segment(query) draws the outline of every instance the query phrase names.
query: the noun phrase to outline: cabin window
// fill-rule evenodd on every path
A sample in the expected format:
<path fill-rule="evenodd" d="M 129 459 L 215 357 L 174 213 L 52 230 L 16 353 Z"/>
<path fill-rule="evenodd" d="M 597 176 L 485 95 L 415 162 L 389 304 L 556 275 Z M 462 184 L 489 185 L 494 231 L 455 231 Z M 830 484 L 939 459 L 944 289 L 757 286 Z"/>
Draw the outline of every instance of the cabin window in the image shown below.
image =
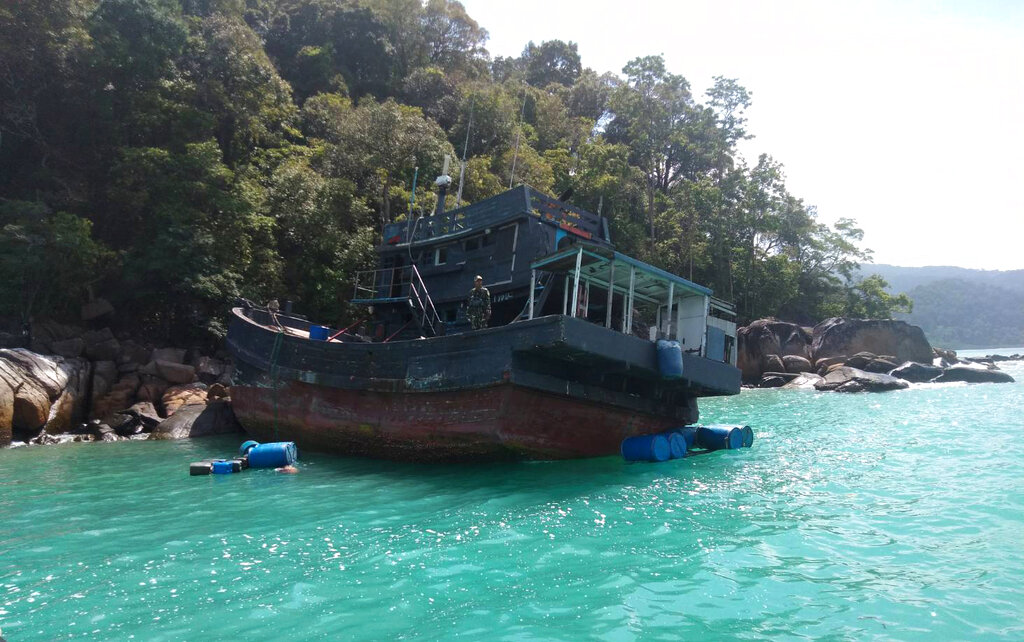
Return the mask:
<path fill-rule="evenodd" d="M 445 321 L 450 323 L 456 321 L 457 315 L 457 309 L 453 308 L 445 310 Z"/>
<path fill-rule="evenodd" d="M 495 241 L 495 235 L 490 233 L 486 233 L 482 238 L 482 246 L 486 247 L 494 245 Z"/>
<path fill-rule="evenodd" d="M 435 251 L 434 261 L 434 265 L 443 265 L 447 263 L 448 256 L 448 252 L 447 248 L 437 248 Z"/>
<path fill-rule="evenodd" d="M 474 251 L 478 249 L 480 245 L 480 237 L 474 237 L 465 241 L 465 249 L 467 252 Z"/>

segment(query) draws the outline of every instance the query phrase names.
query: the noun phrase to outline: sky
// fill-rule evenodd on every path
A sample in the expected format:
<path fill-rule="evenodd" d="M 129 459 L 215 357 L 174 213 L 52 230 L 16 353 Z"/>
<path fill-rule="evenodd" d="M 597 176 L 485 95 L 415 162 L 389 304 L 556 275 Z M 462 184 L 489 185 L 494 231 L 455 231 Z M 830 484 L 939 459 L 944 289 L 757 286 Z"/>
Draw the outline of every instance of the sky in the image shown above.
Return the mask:
<path fill-rule="evenodd" d="M 686 76 L 699 100 L 717 75 L 733 78 L 752 92 L 753 104 L 747 113 L 749 130 L 756 137 L 741 144 L 742 155 L 752 165 L 765 152 L 784 165 L 789 192 L 818 208 L 819 219 L 830 224 L 841 217 L 854 218 L 865 232 L 864 245 L 874 251 L 874 262 L 907 266 L 948 265 L 982 269 L 1024 269 L 1024 1 L 870 1 L 661 1 L 461 0 L 471 16 L 490 33 L 487 47 L 492 56 L 519 56 L 527 42 L 559 39 L 577 43 L 584 67 L 620 74 L 626 62 L 642 55 L 663 54 L 670 72 Z"/>

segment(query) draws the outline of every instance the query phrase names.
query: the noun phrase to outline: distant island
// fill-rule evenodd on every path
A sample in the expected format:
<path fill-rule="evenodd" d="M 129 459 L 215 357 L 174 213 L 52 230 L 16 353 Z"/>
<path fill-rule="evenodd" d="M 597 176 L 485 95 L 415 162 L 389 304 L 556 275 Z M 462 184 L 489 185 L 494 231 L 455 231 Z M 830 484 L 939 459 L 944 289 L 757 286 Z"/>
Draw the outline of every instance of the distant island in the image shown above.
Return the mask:
<path fill-rule="evenodd" d="M 933 344 L 957 349 L 1015 347 L 1024 345 L 1024 269 L 1007 271 L 979 270 L 948 266 L 904 267 L 882 264 L 861 266 L 862 275 L 879 274 L 889 285 L 889 292 L 904 293 L 913 301 L 913 310 L 909 313 L 896 313 L 894 317 L 921 327 Z"/>

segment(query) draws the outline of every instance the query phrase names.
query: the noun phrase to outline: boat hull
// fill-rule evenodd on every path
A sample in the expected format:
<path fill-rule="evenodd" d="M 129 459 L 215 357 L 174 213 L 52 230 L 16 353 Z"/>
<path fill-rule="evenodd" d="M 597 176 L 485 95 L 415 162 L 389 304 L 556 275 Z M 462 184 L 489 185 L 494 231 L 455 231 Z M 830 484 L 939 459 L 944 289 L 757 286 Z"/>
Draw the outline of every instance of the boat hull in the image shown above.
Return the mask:
<path fill-rule="evenodd" d="M 235 359 L 232 403 L 241 425 L 258 440 L 295 440 L 300 448 L 340 454 L 423 461 L 584 458 L 616 454 L 624 438 L 697 422 L 697 397 L 738 393 L 740 372 L 733 366 L 683 354 L 683 377 L 661 376 L 653 344 L 574 318 L 551 316 L 465 334 L 389 343 L 347 343 L 312 341 L 268 326 L 265 313 L 236 308 L 227 343 Z M 297 327 L 298 321 L 284 319 L 287 327 Z"/>
<path fill-rule="evenodd" d="M 330 453 L 412 461 L 453 461 L 519 459 L 567 459 L 617 455 L 622 440 L 630 436 L 658 432 L 677 425 L 672 419 L 633 413 L 596 403 L 580 401 L 506 383 L 473 390 L 415 393 L 374 392 L 330 388 L 290 381 L 276 389 L 248 386 L 233 386 L 231 394 L 239 421 L 254 438 L 264 441 L 286 439 L 296 441 L 301 448 Z"/>

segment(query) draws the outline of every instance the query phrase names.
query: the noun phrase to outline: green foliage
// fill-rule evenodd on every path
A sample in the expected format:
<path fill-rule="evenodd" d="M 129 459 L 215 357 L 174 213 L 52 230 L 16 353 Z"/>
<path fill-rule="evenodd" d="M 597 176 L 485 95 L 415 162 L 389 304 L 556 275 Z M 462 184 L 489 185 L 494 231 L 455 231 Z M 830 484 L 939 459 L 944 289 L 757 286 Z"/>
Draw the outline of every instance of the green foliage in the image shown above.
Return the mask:
<path fill-rule="evenodd" d="M 737 153 L 737 142 L 751 137 L 745 117 L 751 95 L 737 80 L 718 76 L 700 103 L 685 77 L 670 72 L 661 56 L 635 57 L 619 76 L 586 69 L 573 42 L 528 42 L 520 57 L 490 60 L 484 47 L 488 33 L 454 0 L 25 0 L 0 6 L 0 243 L 5 313 L 72 315 L 90 289 L 132 312 L 133 325 L 203 337 L 223 332 L 222 317 L 234 297 L 294 299 L 305 313 L 341 322 L 355 271 L 370 266 L 382 225 L 405 217 L 418 168 L 417 208 L 429 210 L 437 197 L 429 187 L 447 155 L 466 155 L 462 202 L 476 202 L 521 182 L 556 194 L 572 188 L 575 204 L 606 216 L 618 249 L 713 287 L 718 295 L 736 301 L 742 321 L 772 314 L 806 321 L 831 314 L 888 315 L 908 307 L 876 278 L 856 279 L 857 264 L 869 257 L 855 222 L 842 220 L 830 227 L 818 221 L 815 210 L 787 191 L 782 166 L 766 154 L 749 167 Z"/>
<path fill-rule="evenodd" d="M 87 299 L 89 288 L 111 268 L 115 258 L 112 253 L 91 237 L 91 222 L 66 212 L 51 213 L 41 202 L 0 201 L 0 313 L 17 316 L 26 321 L 37 312 L 62 314 L 74 311 Z M 89 280 L 83 279 L 82 275 L 89 275 Z"/>

